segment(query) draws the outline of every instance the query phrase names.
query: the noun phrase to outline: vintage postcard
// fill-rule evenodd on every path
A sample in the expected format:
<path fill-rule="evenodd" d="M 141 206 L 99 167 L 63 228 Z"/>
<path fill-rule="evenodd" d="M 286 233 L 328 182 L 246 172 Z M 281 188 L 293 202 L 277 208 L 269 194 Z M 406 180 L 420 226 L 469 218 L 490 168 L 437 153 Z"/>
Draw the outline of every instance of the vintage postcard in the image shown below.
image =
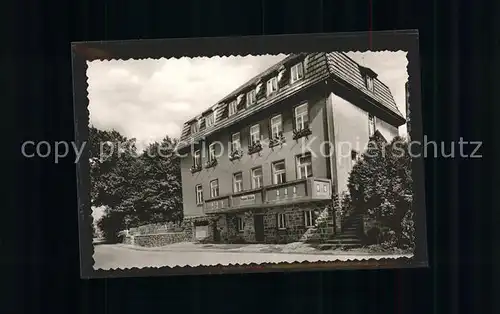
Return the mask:
<path fill-rule="evenodd" d="M 82 43 L 73 43 L 76 144 L 83 148 L 77 164 L 78 176 L 82 278 L 105 277 L 255 272 L 294 270 L 426 267 L 427 263 L 423 163 L 417 143 L 422 139 L 418 39 L 417 31 L 327 34 Z"/>

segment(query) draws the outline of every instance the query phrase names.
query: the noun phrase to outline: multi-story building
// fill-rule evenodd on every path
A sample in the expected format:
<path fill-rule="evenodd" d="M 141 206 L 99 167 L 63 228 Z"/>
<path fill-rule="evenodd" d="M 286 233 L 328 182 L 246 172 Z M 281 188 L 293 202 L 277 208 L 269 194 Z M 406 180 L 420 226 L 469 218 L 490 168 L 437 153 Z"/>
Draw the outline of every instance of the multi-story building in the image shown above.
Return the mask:
<path fill-rule="evenodd" d="M 375 72 L 356 63 L 343 52 L 324 53 L 293 54 L 250 80 L 199 115 L 184 123 L 180 144 L 184 217 L 192 221 L 196 237 L 212 241 L 290 242 L 299 240 L 313 231 L 317 232 L 320 220 L 326 228 L 320 233 L 334 233 L 331 210 L 332 196 L 347 189 L 348 174 L 371 136 L 378 131 L 388 140 L 397 135 L 399 126 L 406 122 L 398 109 L 389 88 L 378 79 Z"/>

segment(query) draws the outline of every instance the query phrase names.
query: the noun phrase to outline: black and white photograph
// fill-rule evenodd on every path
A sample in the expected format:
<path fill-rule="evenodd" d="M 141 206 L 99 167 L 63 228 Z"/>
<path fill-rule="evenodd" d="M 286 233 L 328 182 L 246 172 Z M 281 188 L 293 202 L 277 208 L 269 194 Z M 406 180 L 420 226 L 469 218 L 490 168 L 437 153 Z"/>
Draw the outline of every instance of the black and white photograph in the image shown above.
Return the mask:
<path fill-rule="evenodd" d="M 421 140 L 413 136 L 412 128 L 420 129 L 421 121 L 412 119 L 415 111 L 420 112 L 418 92 L 418 74 L 408 75 L 409 62 L 415 62 L 418 70 L 418 60 L 410 60 L 408 50 L 387 48 L 362 51 L 344 46 L 337 50 L 327 45 L 310 52 L 284 50 L 265 53 L 225 53 L 205 55 L 203 50 L 186 56 L 168 55 L 147 57 L 147 51 L 135 58 L 116 57 L 104 47 L 88 53 L 100 56 L 85 61 L 85 79 L 75 80 L 75 95 L 85 88 L 84 118 L 74 117 L 80 125 L 77 130 L 88 129 L 77 135 L 83 145 L 79 162 L 80 242 L 91 243 L 90 251 L 82 249 L 82 266 L 89 261 L 94 271 L 110 271 L 131 269 L 216 267 L 220 268 L 249 265 L 320 265 L 334 269 L 353 262 L 368 263 L 375 267 L 383 262 L 395 267 L 412 264 L 417 246 L 426 252 L 424 195 L 420 191 L 423 173 L 415 175 L 415 162 L 420 159 L 411 142 Z M 417 260 L 424 266 L 427 258 Z"/>

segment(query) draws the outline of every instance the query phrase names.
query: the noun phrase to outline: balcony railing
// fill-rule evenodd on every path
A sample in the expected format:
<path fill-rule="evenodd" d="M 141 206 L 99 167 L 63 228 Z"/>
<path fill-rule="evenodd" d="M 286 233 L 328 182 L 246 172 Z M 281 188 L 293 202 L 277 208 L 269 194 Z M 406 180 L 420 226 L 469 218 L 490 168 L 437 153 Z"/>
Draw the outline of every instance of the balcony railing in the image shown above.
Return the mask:
<path fill-rule="evenodd" d="M 214 213 L 223 213 L 248 208 L 256 208 L 310 201 L 321 200 L 327 200 L 332 198 L 331 183 L 330 179 L 310 177 L 311 178 L 304 179 L 268 186 L 261 188 L 234 193 L 205 200 L 204 205 L 205 213 L 209 214 Z"/>

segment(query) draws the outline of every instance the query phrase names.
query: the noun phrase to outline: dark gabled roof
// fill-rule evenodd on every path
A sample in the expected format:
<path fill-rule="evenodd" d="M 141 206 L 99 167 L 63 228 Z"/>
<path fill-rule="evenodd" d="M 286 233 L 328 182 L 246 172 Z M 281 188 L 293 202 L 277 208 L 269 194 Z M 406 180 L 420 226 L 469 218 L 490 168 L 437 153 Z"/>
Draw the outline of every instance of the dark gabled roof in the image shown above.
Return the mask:
<path fill-rule="evenodd" d="M 330 77 L 358 90 L 364 93 L 367 98 L 381 105 L 390 111 L 392 115 L 397 116 L 400 121 L 404 121 L 404 117 L 398 109 L 391 92 L 389 88 L 377 78 L 377 74 L 372 70 L 359 64 L 342 52 L 331 52 L 327 53 L 292 54 L 251 79 L 220 100 L 218 103 L 203 111 L 204 113 L 210 110 L 214 110 L 218 113 L 215 119 L 215 125 L 209 128 L 195 134 L 192 138 L 200 138 L 237 122 L 259 110 L 269 106 L 298 91 Z M 273 73 L 277 72 L 280 67 L 291 62 L 300 57 L 304 57 L 309 60 L 307 65 L 304 81 L 292 88 L 285 88 L 282 94 L 280 91 L 277 96 L 259 101 L 259 103 L 228 118 L 224 118 L 222 112 L 227 109 L 227 103 L 253 87 L 263 78 Z M 190 129 L 190 124 L 203 116 L 200 114 L 185 123 L 181 135 L 181 142 L 185 142 L 191 138 Z M 374 78 L 374 90 L 370 91 L 366 87 L 363 75 L 368 74 Z"/>
<path fill-rule="evenodd" d="M 373 70 L 360 65 L 344 53 L 340 52 L 331 52 L 326 54 L 330 73 L 344 81 L 350 85 L 361 91 L 370 98 L 381 104 L 395 114 L 403 118 L 404 118 L 402 114 L 399 110 L 396 104 L 393 96 L 388 86 L 378 79 L 376 74 Z M 366 87 L 363 75 L 365 73 L 370 74 L 374 79 L 374 91 L 369 91 Z"/>

